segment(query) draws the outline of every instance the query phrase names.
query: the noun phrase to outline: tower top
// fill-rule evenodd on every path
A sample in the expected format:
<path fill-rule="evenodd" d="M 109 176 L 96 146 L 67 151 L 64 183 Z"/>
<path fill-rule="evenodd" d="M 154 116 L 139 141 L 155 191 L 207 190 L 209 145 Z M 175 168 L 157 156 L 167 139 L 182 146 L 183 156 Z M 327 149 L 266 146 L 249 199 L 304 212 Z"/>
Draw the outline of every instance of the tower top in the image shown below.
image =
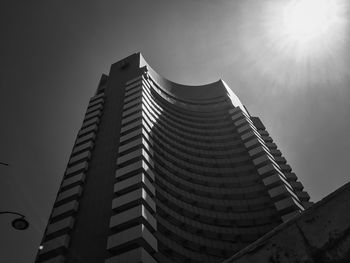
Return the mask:
<path fill-rule="evenodd" d="M 128 68 L 133 69 L 137 68 L 142 69 L 146 72 L 162 91 L 166 93 L 172 97 L 188 102 L 197 103 L 195 102 L 202 103 L 218 100 L 217 99 L 229 97 L 235 107 L 240 107 L 244 112 L 248 113 L 238 97 L 236 95 L 224 81 L 220 79 L 214 82 L 201 85 L 190 85 L 182 84 L 168 80 L 168 79 L 162 76 L 153 69 L 140 52 L 137 52 L 123 59 L 112 65 L 112 68 L 117 67 L 121 70 L 125 70 Z"/>

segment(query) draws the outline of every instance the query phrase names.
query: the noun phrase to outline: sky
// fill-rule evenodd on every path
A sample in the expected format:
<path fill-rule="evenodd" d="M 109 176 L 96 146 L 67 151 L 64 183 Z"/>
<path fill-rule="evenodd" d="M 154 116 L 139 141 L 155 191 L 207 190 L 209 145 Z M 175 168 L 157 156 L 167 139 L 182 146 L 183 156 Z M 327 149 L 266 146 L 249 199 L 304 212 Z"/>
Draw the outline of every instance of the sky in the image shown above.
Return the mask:
<path fill-rule="evenodd" d="M 78 130 L 81 125 L 89 98 L 93 95 L 102 72 L 108 74 L 111 64 L 135 52 L 141 52 L 151 66 L 161 75 L 175 82 L 191 85 L 201 85 L 223 79 L 248 109 L 251 115 L 260 117 L 272 137 L 311 197 L 312 201 L 316 202 L 349 181 L 348 164 L 350 160 L 350 63 L 348 19 L 350 15 L 348 5 L 343 5 L 331 30 L 323 32 L 322 38 L 305 41 L 286 32 L 286 28 L 281 26 L 282 17 L 289 0 L 179 0 L 175 1 L 165 0 L 62 1 L 46 0 L 27 1 L 3 0 L 0 12 L 0 110 L 1 118 L 0 141 L 0 161 L 10 166 L 0 165 L 0 211 L 15 211 L 25 214 L 30 224 L 29 230 L 21 231 L 13 230 L 10 225 L 13 215 L 0 215 L 0 263 L 24 263 L 33 262 L 44 230 Z M 341 0 L 333 0 L 341 4 Z"/>

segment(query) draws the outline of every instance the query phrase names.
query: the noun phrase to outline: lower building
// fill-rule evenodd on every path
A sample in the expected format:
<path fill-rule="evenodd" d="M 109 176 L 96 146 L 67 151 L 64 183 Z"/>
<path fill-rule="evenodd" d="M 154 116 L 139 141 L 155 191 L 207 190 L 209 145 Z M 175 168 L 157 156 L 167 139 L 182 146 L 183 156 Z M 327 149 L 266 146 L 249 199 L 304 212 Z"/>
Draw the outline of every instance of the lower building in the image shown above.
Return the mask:
<path fill-rule="evenodd" d="M 103 75 L 95 95 L 90 100 L 81 128 L 78 133 L 48 224 L 36 262 L 54 263 L 63 262 L 73 263 L 162 262 L 222 262 L 283 222 L 296 215 L 310 205 L 308 195 L 258 117 L 251 116 L 238 98 L 222 80 L 202 86 L 190 86 L 173 83 L 160 76 L 147 64 L 138 52 L 112 65 L 109 75 Z"/>
<path fill-rule="evenodd" d="M 350 262 L 350 201 L 350 183 L 347 183 L 312 206 L 311 208 L 297 216 L 273 229 L 261 238 L 247 247 L 241 250 L 223 263 L 245 263 L 250 262 L 269 263 L 273 262 L 284 263 L 304 262 L 331 263 L 345 263 Z"/>

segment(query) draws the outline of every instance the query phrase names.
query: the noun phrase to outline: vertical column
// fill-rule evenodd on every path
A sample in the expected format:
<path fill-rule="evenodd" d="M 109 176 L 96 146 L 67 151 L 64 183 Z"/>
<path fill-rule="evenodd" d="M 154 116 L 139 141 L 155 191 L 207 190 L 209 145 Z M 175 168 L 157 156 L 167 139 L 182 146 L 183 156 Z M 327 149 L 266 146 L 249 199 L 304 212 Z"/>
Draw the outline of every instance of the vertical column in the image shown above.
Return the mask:
<path fill-rule="evenodd" d="M 264 184 L 267 188 L 267 190 L 274 203 L 277 210 L 280 214 L 283 221 L 287 220 L 304 209 L 299 198 L 295 193 L 293 188 L 282 171 L 279 165 L 272 154 L 271 154 L 269 146 L 274 146 L 268 142 L 266 143 L 255 126 L 250 116 L 238 107 L 236 108 L 229 110 L 232 119 L 242 140 L 250 155 L 259 175 L 261 176 Z"/>
<path fill-rule="evenodd" d="M 68 164 L 65 174 L 55 201 L 54 208 L 51 214 L 45 233 L 42 245 L 42 249 L 40 250 L 37 258 L 37 262 L 54 263 L 60 263 L 65 261 L 65 255 L 66 251 L 69 246 L 70 236 L 71 231 L 74 227 L 75 219 L 79 206 L 79 200 L 83 192 L 83 188 L 92 152 L 101 114 L 102 114 L 104 101 L 104 93 L 101 93 L 91 98 L 85 116 L 82 126 L 78 133 Z"/>
<path fill-rule="evenodd" d="M 157 224 L 154 215 L 156 211 L 153 167 L 153 151 L 152 147 L 153 143 L 151 136 L 151 126 L 146 116 L 147 112 L 145 105 L 142 76 L 126 83 L 124 102 L 122 117 L 122 125 L 118 152 L 117 165 L 117 170 L 115 176 L 114 192 L 115 196 L 112 203 L 112 215 L 110 219 L 110 228 L 111 232 L 107 244 L 107 248 L 111 255 L 105 262 L 108 263 L 120 262 L 137 263 L 141 262 L 148 263 L 156 262 L 153 256 L 157 249 L 157 241 L 154 234 L 157 228 Z"/>

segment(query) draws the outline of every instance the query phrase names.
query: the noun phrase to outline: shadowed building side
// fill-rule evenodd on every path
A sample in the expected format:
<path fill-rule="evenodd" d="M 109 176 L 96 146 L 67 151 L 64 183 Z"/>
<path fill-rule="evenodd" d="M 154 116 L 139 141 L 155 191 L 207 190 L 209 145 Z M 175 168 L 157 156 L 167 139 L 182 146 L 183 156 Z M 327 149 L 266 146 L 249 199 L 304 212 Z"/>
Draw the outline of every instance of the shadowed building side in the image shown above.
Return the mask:
<path fill-rule="evenodd" d="M 236 96 L 222 80 L 202 86 L 187 86 L 171 82 L 158 75 L 144 60 L 138 52 L 112 65 L 109 76 L 103 76 L 96 94 L 90 101 L 82 127 L 78 134 L 43 240 L 43 249 L 38 253 L 37 262 L 107 262 L 220 262 L 254 241 L 284 221 L 298 213 L 309 205 L 309 197 L 274 143 L 260 120 L 251 116 Z"/>

